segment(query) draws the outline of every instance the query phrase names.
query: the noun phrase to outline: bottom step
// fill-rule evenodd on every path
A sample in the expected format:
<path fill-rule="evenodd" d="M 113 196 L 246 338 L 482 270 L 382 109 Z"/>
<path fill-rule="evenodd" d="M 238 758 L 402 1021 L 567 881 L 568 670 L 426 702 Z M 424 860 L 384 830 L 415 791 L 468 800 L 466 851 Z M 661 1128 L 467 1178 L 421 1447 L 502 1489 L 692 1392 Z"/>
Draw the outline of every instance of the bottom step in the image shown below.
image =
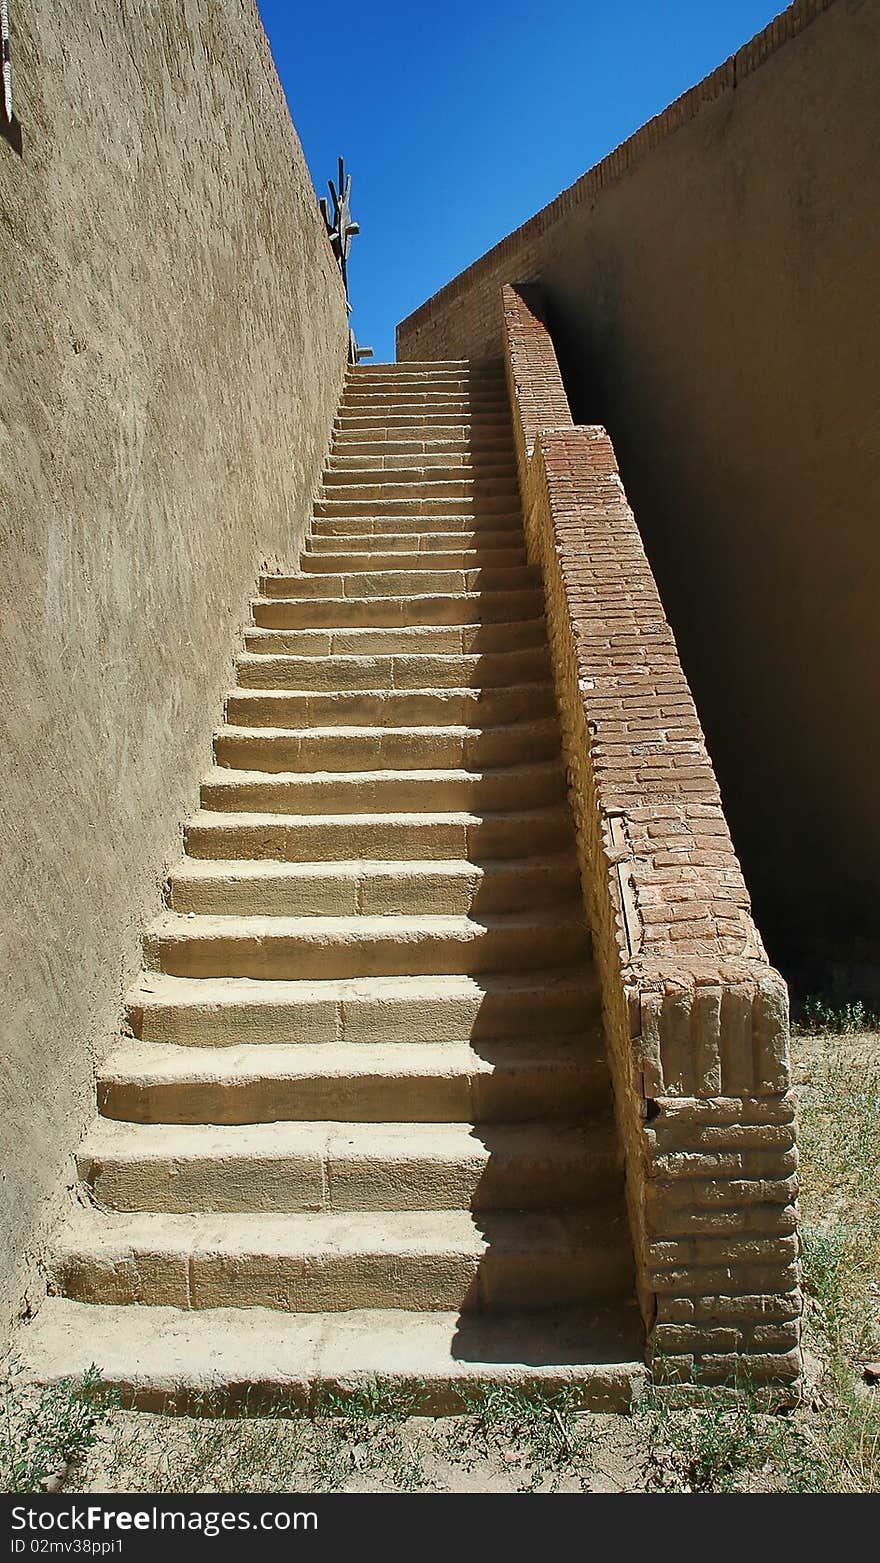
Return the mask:
<path fill-rule="evenodd" d="M 645 1379 L 641 1322 L 636 1307 L 474 1317 L 452 1312 L 413 1313 L 394 1310 L 362 1310 L 325 1314 L 285 1314 L 258 1308 L 205 1310 L 196 1314 L 166 1307 L 95 1306 L 52 1297 L 19 1336 L 16 1348 L 26 1377 L 43 1384 L 81 1375 L 95 1362 L 105 1384 L 120 1391 L 126 1402 L 148 1410 L 199 1410 L 210 1396 L 214 1409 L 255 1411 L 282 1402 L 313 1410 L 323 1392 L 352 1393 L 376 1378 L 412 1393 L 422 1414 L 442 1414 L 467 1408 L 462 1396 L 496 1384 L 544 1395 L 571 1387 L 585 1410 L 627 1410 L 638 1396 Z"/>

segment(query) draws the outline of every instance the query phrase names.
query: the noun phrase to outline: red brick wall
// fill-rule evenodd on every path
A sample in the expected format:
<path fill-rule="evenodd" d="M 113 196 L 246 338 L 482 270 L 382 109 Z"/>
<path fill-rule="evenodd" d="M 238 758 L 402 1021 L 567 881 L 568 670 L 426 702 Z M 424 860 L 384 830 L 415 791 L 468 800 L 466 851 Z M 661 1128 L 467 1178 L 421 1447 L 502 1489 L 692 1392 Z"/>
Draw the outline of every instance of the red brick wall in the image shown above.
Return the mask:
<path fill-rule="evenodd" d="M 572 426 L 549 335 L 543 325 L 535 288 L 503 288 L 503 326 L 530 557 L 542 566 L 553 667 L 583 884 L 600 975 L 618 1120 L 627 1166 L 627 1192 L 640 1295 L 652 1354 L 682 1379 L 724 1379 L 746 1365 L 756 1379 L 792 1385 L 800 1372 L 794 1108 L 790 1090 L 786 985 L 768 963 L 756 930 L 693 700 L 604 428 Z"/>

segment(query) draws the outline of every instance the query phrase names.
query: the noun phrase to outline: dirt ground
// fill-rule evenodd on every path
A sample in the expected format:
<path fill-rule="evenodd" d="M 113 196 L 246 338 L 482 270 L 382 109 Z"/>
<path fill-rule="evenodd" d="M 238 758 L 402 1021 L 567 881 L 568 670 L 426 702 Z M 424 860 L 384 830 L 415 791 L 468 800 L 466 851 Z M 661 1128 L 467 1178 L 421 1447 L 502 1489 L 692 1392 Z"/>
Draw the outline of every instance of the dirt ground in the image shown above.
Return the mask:
<path fill-rule="evenodd" d="M 542 1492 L 639 1492 L 650 1490 L 648 1453 L 644 1436 L 626 1416 L 585 1414 L 561 1421 L 522 1414 L 521 1420 L 488 1425 L 475 1417 L 351 1420 L 238 1423 L 230 1440 L 230 1423 L 210 1427 L 182 1418 L 170 1427 L 167 1418 L 118 1412 L 92 1452 L 75 1485 L 77 1490 L 91 1492 L 205 1492 L 230 1490 L 227 1478 L 234 1478 L 237 1491 L 243 1474 L 250 1478 L 247 1491 L 376 1493 L 402 1491 L 493 1493 Z"/>

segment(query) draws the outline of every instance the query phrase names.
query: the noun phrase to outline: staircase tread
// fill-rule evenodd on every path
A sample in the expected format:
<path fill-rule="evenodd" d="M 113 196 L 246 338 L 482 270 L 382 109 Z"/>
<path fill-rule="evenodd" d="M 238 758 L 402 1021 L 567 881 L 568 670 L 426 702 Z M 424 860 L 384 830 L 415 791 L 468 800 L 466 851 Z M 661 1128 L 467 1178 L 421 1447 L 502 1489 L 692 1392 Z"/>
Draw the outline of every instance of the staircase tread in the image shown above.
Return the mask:
<path fill-rule="evenodd" d="M 547 776 L 561 772 L 561 760 L 555 757 L 545 760 L 514 762 L 508 765 L 472 769 L 465 767 L 411 769 L 403 767 L 341 771 L 315 769 L 308 772 L 282 771 L 274 772 L 213 766 L 203 774 L 203 785 L 234 787 L 257 782 L 270 786 L 295 786 L 306 787 L 312 784 L 331 781 L 353 786 L 359 782 L 377 782 L 480 781 L 494 778 L 522 776 L 524 780 L 537 776 Z"/>
<path fill-rule="evenodd" d="M 493 659 L 506 662 L 516 659 L 527 661 L 548 662 L 548 652 L 541 645 L 476 652 L 411 651 L 407 650 L 363 653 L 326 653 L 317 657 L 298 654 L 294 652 L 240 653 L 237 660 L 239 666 L 259 667 L 267 663 L 292 664 L 314 664 L 318 662 L 332 668 L 352 667 L 377 669 L 387 664 L 401 663 L 406 666 L 420 665 L 426 662 L 439 663 L 441 667 L 453 667 L 461 664 L 478 668 L 480 664 Z"/>
<path fill-rule="evenodd" d="M 243 810 L 232 813 L 217 810 L 199 809 L 187 821 L 189 827 L 211 825 L 232 829 L 244 825 L 272 827 L 281 826 L 304 827 L 360 825 L 384 822 L 402 825 L 422 824 L 480 825 L 495 821 L 510 824 L 568 820 L 571 814 L 562 802 L 554 805 L 537 805 L 532 808 L 473 812 L 469 810 L 367 810 L 348 813 L 312 814 Z M 261 777 L 268 773 L 257 773 Z"/>
<path fill-rule="evenodd" d="M 322 737 L 344 738 L 377 737 L 384 734 L 415 738 L 441 736 L 476 738 L 496 735 L 558 732 L 558 723 L 553 717 L 537 717 L 531 721 L 486 723 L 478 725 L 457 723 L 427 723 L 416 726 L 396 723 L 323 725 L 319 722 L 299 727 L 292 725 L 271 725 L 255 726 L 232 722 L 223 723 L 215 729 L 215 737 L 228 736 L 265 739 L 296 739 Z"/>
<path fill-rule="evenodd" d="M 448 914 L 415 914 L 295 915 L 223 914 L 165 911 L 152 921 L 149 931 L 155 936 L 183 939 L 246 937 L 314 939 L 319 942 L 355 942 L 383 938 L 405 942 L 412 938 L 475 939 L 495 931 L 564 929 L 571 926 L 584 927 L 583 903 L 571 896 L 557 907 L 484 914 L 480 916 Z"/>
<path fill-rule="evenodd" d="M 621 1237 L 622 1215 L 620 1200 L 611 1198 L 591 1206 L 522 1211 L 431 1210 L 328 1212 L 189 1212 L 185 1213 L 101 1211 L 83 1206 L 71 1212 L 54 1235 L 53 1256 L 57 1259 L 73 1253 L 96 1252 L 123 1255 L 126 1248 L 160 1247 L 179 1252 L 291 1254 L 298 1252 L 314 1256 L 324 1252 L 356 1257 L 382 1250 L 404 1254 L 459 1253 L 479 1258 L 488 1252 L 528 1253 L 537 1260 L 544 1253 L 569 1253 Z"/>
<path fill-rule="evenodd" d="M 274 1044 L 241 1044 L 215 1049 L 125 1039 L 112 1051 L 97 1072 L 100 1081 L 140 1078 L 158 1082 L 180 1080 L 204 1082 L 307 1078 L 314 1074 L 345 1077 L 380 1074 L 395 1077 L 467 1075 L 491 1075 L 503 1070 L 568 1067 L 606 1070 L 603 1048 L 570 1038 L 477 1043 L 467 1040 L 453 1042 Z"/>
<path fill-rule="evenodd" d="M 142 1403 L 160 1405 L 164 1396 L 232 1391 L 240 1400 L 242 1385 L 250 1386 L 252 1395 L 294 1395 L 306 1404 L 319 1386 L 352 1389 L 375 1379 L 422 1387 L 426 1406 L 437 1409 L 457 1406 L 455 1387 L 492 1382 L 524 1387 L 579 1385 L 599 1404 L 628 1406 L 645 1382 L 642 1328 L 636 1309 L 617 1306 L 463 1317 L 458 1310 L 429 1312 L 361 1309 L 329 1314 L 290 1314 L 263 1308 L 184 1311 L 171 1307 L 98 1305 L 51 1297 L 18 1337 L 23 1370 L 41 1384 L 83 1374 L 99 1355 L 102 1381 L 129 1387 Z"/>
<path fill-rule="evenodd" d="M 371 998 L 429 1003 L 430 999 L 468 995 L 570 992 L 582 1001 L 596 990 L 595 972 L 592 963 L 548 971 L 537 968 L 524 973 L 447 974 L 414 976 L 350 977 L 282 980 L 239 977 L 186 978 L 150 971 L 143 971 L 131 992 L 175 1004 L 204 1003 L 209 999 L 218 1004 L 252 1001 L 281 1005 L 295 1001 L 319 1000 L 333 995 L 340 1001 Z"/>
<path fill-rule="evenodd" d="M 324 877 L 396 879 L 402 875 L 427 877 L 433 880 L 439 875 L 460 878 L 508 877 L 512 875 L 548 871 L 569 872 L 572 868 L 571 851 L 560 851 L 508 860 L 490 860 L 482 864 L 465 858 L 435 859 L 391 859 L 350 858 L 326 861 L 286 861 L 274 859 L 206 859 L 182 858 L 174 867 L 171 878 L 211 879 L 229 874 L 258 879 L 289 878 L 306 880 L 317 874 Z M 273 822 L 280 817 L 272 815 Z"/>
<path fill-rule="evenodd" d="M 262 689 L 234 685 L 228 692 L 227 698 L 251 700 L 274 698 L 281 700 L 290 694 L 301 693 L 311 696 L 322 696 L 333 695 L 365 697 L 372 696 L 418 696 L 433 695 L 444 700 L 462 696 L 472 699 L 485 698 L 492 699 L 500 694 L 525 697 L 537 691 L 546 691 L 553 687 L 551 679 L 533 679 L 526 683 L 513 683 L 501 685 L 463 685 L 412 687 L 397 689 L 381 686 L 373 688 L 353 689 L 288 691 L 277 687 Z"/>
<path fill-rule="evenodd" d="M 464 1161 L 482 1163 L 500 1157 L 547 1163 L 562 1162 L 591 1150 L 606 1152 L 613 1142 L 613 1119 L 608 1113 L 575 1124 L 532 1122 L 472 1124 L 465 1122 L 348 1121 L 338 1120 L 285 1120 L 240 1124 L 145 1123 L 98 1117 L 87 1131 L 77 1152 L 79 1162 L 157 1159 L 163 1161 L 193 1158 L 222 1162 L 330 1152 L 336 1160 L 351 1160 Z"/>

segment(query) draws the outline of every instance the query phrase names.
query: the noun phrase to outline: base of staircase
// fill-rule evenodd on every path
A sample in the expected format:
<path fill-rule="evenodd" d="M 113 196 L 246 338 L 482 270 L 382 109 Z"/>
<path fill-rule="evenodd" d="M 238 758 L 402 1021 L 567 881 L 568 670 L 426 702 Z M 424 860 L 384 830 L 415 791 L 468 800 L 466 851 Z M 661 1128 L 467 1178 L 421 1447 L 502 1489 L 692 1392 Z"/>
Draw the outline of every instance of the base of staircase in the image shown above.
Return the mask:
<path fill-rule="evenodd" d="M 169 1307 L 100 1306 L 51 1297 L 21 1334 L 16 1347 L 24 1376 L 42 1385 L 81 1375 L 95 1363 L 105 1385 L 119 1391 L 125 1403 L 149 1411 L 253 1414 L 283 1404 L 314 1412 L 329 1391 L 343 1399 L 376 1380 L 413 1395 L 415 1412 L 430 1415 L 466 1410 L 469 1396 L 492 1386 L 545 1395 L 570 1389 L 583 1409 L 626 1412 L 638 1397 L 646 1380 L 641 1322 L 637 1307 L 489 1315 L 388 1310 L 287 1314 L 267 1309 L 216 1309 L 188 1312 Z"/>

